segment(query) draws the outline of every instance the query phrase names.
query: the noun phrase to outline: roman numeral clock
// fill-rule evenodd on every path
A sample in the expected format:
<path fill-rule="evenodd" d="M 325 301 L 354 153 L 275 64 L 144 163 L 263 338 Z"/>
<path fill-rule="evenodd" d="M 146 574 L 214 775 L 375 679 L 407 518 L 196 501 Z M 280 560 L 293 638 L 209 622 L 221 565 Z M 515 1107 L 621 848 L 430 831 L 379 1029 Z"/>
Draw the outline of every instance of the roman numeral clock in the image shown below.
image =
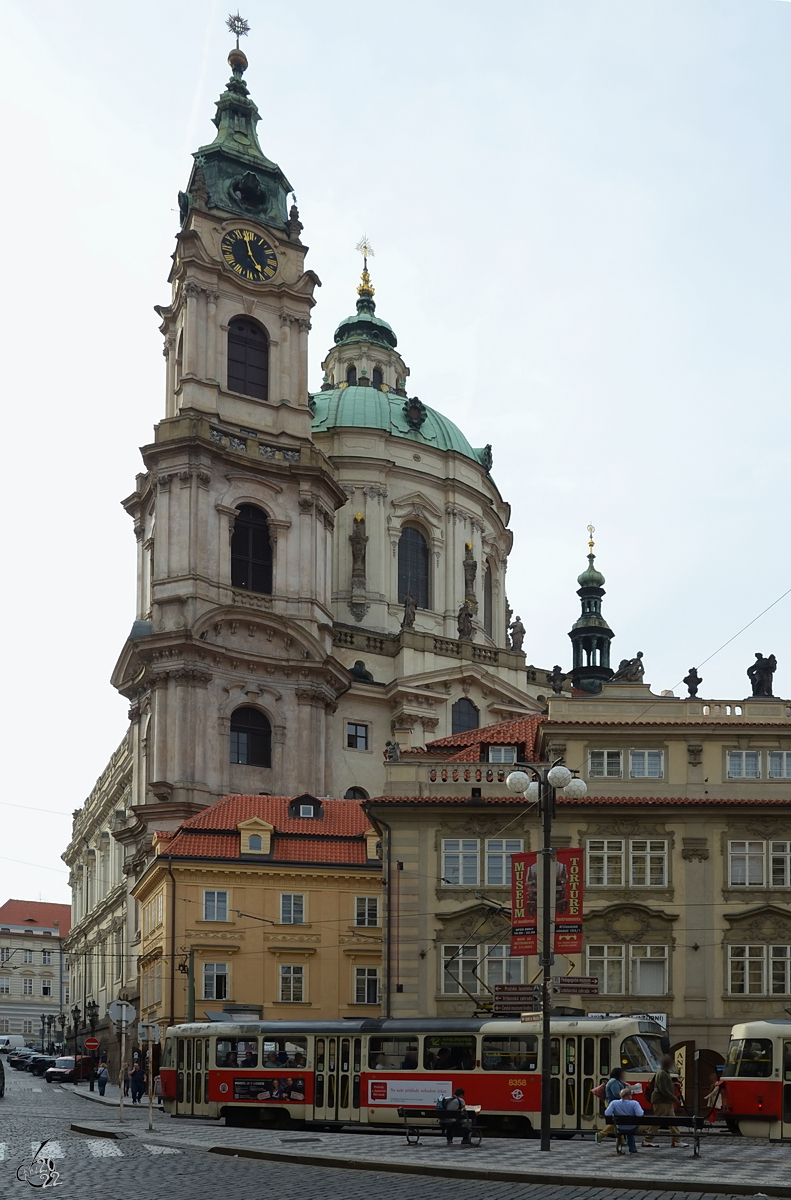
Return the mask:
<path fill-rule="evenodd" d="M 273 248 L 264 238 L 247 229 L 236 228 L 227 232 L 223 237 L 221 247 L 224 260 L 230 269 L 241 278 L 254 282 L 264 282 L 269 280 L 275 275 L 278 265 L 277 256 Z"/>

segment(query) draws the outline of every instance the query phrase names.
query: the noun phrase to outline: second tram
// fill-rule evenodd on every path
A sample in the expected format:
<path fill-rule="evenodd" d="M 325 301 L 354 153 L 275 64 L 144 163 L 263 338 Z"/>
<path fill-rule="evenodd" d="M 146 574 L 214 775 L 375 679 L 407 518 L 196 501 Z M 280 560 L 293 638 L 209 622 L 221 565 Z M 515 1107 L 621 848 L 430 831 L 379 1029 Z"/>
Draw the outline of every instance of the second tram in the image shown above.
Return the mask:
<path fill-rule="evenodd" d="M 756 1136 L 774 1140 L 791 1139 L 791 1020 L 766 1020 L 741 1023 L 733 1026 L 727 1057 L 719 1090 L 723 1116 L 731 1128 L 746 1136 Z"/>

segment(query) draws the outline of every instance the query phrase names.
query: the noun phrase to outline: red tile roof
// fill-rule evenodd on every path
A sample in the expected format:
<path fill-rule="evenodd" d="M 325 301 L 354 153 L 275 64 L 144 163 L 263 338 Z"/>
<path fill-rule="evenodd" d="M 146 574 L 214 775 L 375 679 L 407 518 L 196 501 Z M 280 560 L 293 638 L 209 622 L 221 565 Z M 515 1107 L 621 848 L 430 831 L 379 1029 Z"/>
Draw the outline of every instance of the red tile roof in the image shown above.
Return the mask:
<path fill-rule="evenodd" d="M 209 829 L 216 830 L 235 829 L 239 823 L 257 817 L 266 821 L 282 833 L 319 833 L 324 836 L 332 835 L 351 836 L 364 833 L 370 823 L 356 800 L 334 799 L 321 801 L 323 814 L 321 819 L 290 817 L 288 808 L 294 797 L 282 797 L 234 794 L 227 796 L 205 809 L 182 825 L 181 829 Z"/>
<path fill-rule="evenodd" d="M 426 748 L 427 755 L 437 754 L 449 761 L 474 762 L 484 761 L 485 757 L 481 752 L 482 746 L 497 745 L 517 745 L 527 760 L 534 754 L 539 726 L 547 720 L 546 716 L 537 713 L 535 716 L 511 719 L 428 742 Z"/>
<path fill-rule="evenodd" d="M 709 807 L 720 806 L 733 807 L 746 806 L 791 807 L 791 799 L 778 797 L 760 798 L 666 796 L 668 797 L 598 796 L 589 794 L 581 799 L 573 800 L 558 794 L 557 801 L 558 807 L 597 806 L 666 806 Z M 453 796 L 379 796 L 365 802 L 367 807 L 379 805 L 428 806 L 433 804 L 465 807 L 529 805 L 523 796 L 511 795 L 483 798 L 471 806 L 469 798 L 463 795 Z"/>
<path fill-rule="evenodd" d="M 68 934 L 70 928 L 71 910 L 70 905 L 10 899 L 0 907 L 0 925 L 26 926 L 32 929 L 40 928 L 57 929 L 60 936 Z"/>

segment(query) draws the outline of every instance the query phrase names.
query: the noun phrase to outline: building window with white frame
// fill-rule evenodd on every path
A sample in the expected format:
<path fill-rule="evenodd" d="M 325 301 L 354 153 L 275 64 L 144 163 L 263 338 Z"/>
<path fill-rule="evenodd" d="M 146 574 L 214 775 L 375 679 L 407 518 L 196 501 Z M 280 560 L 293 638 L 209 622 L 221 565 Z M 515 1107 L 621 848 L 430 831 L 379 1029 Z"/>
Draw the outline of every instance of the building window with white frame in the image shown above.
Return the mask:
<path fill-rule="evenodd" d="M 650 778 L 659 779 L 663 777 L 663 750 L 630 750 L 630 778 Z"/>
<path fill-rule="evenodd" d="M 791 751 L 770 751 L 768 754 L 768 777 L 771 779 L 787 779 L 791 778 Z"/>
<path fill-rule="evenodd" d="M 771 887 L 791 887 L 791 842 L 785 841 L 771 841 L 769 845 Z"/>
<path fill-rule="evenodd" d="M 761 756 L 759 751 L 733 751 L 729 750 L 726 754 L 727 762 L 727 779 L 759 779 L 761 775 L 761 765 L 760 760 Z"/>
<path fill-rule="evenodd" d="M 485 845 L 486 867 L 486 883 L 491 886 L 511 886 L 511 855 L 523 852 L 523 839 L 488 839 Z"/>
<path fill-rule="evenodd" d="M 631 967 L 631 994 L 635 996 L 664 996 L 667 992 L 667 979 L 668 957 L 667 947 L 663 945 L 634 945 L 630 947 Z"/>
<path fill-rule="evenodd" d="M 34 1033 L 33 1026 L 33 1020 L 29 1019 L 25 1019 L 22 1023 L 23 1027 L 23 1034 L 27 1035 Z"/>
<path fill-rule="evenodd" d="M 477 885 L 479 881 L 479 843 L 477 839 L 444 839 L 442 843 L 442 882 L 456 886 L 471 885 Z"/>
<path fill-rule="evenodd" d="M 501 984 L 521 984 L 523 980 L 523 972 L 524 956 L 511 956 L 509 943 L 490 945 L 485 946 L 485 955 L 486 983 L 490 987 Z"/>
<path fill-rule="evenodd" d="M 228 892 L 224 890 L 207 890 L 203 892 L 204 908 L 203 919 L 206 921 L 228 921 Z"/>
<path fill-rule="evenodd" d="M 305 906 L 304 901 L 304 894 L 281 894 L 280 899 L 280 923 L 284 924 L 299 925 L 304 924 Z"/>
<path fill-rule="evenodd" d="M 23 995 L 33 995 L 33 977 L 27 976 L 23 978 Z"/>
<path fill-rule="evenodd" d="M 26 964 L 33 964 L 33 951 L 30 949 L 24 949 L 23 952 L 23 962 Z"/>
<path fill-rule="evenodd" d="M 41 982 L 41 993 L 43 997 L 52 997 L 52 980 L 44 978 Z"/>
<path fill-rule="evenodd" d="M 11 960 L 12 950 L 8 947 L 0 947 L 0 963 L 4 963 Z"/>
<path fill-rule="evenodd" d="M 10 1031 L 10 1020 L 7 1018 L 0 1018 L 0 1034 L 8 1034 Z"/>
<path fill-rule="evenodd" d="M 355 1003 L 375 1005 L 379 1003 L 379 969 L 375 967 L 355 967 Z"/>
<path fill-rule="evenodd" d="M 631 839 L 629 844 L 630 860 L 630 878 L 632 887 L 663 887 L 667 885 L 667 841 L 663 839 Z"/>
<path fill-rule="evenodd" d="M 624 874 L 624 839 L 592 839 L 587 842 L 587 881 L 590 886 L 623 886 Z"/>
<path fill-rule="evenodd" d="M 6 976 L 0 976 L 0 995 L 10 995 L 10 977 Z"/>
<path fill-rule="evenodd" d="M 598 979 L 600 993 L 616 995 L 624 994 L 624 945 L 591 944 L 587 948 L 587 974 Z"/>
<path fill-rule="evenodd" d="M 223 1000 L 228 999 L 228 977 L 227 964 L 223 962 L 203 962 L 203 999 Z"/>
<path fill-rule="evenodd" d="M 281 1002 L 296 1003 L 303 1003 L 305 998 L 304 987 L 304 967 L 300 965 L 281 965 L 279 973 L 280 977 L 280 985 L 279 996 Z"/>
<path fill-rule="evenodd" d="M 46 950 L 42 950 L 42 965 L 47 966 L 52 965 L 52 951 Z"/>
<path fill-rule="evenodd" d="M 346 722 L 346 744 L 348 749 L 363 750 L 368 750 L 368 725 L 352 722 Z"/>
<path fill-rule="evenodd" d="M 730 945 L 728 949 L 728 990 L 731 995 L 758 995 L 791 996 L 791 945 Z"/>
<path fill-rule="evenodd" d="M 588 755 L 588 778 L 622 778 L 622 750 L 589 750 Z"/>
<path fill-rule="evenodd" d="M 751 841 L 734 840 L 729 842 L 729 884 L 736 887 L 747 886 L 765 886 L 765 842 L 758 840 Z"/>
<path fill-rule="evenodd" d="M 374 928 L 379 926 L 379 897 L 361 896 L 355 897 L 355 925 L 358 927 L 370 927 Z"/>
<path fill-rule="evenodd" d="M 517 749 L 516 746 L 507 746 L 489 745 L 489 762 L 493 764 L 514 764 L 516 760 Z"/>
<path fill-rule="evenodd" d="M 444 945 L 443 950 L 443 967 L 442 992 L 446 994 L 461 994 L 468 993 L 477 994 L 479 990 L 479 980 L 476 971 L 478 960 L 478 946 Z"/>

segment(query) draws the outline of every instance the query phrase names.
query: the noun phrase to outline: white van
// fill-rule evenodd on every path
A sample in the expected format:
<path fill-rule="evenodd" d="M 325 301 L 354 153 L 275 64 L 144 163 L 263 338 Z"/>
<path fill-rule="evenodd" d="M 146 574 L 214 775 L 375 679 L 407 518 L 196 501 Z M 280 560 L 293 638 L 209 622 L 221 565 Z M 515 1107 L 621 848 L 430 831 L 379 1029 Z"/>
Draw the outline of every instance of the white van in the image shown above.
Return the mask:
<path fill-rule="evenodd" d="M 25 1038 L 21 1035 L 0 1035 L 0 1053 L 7 1053 L 13 1049 L 25 1048 Z"/>

